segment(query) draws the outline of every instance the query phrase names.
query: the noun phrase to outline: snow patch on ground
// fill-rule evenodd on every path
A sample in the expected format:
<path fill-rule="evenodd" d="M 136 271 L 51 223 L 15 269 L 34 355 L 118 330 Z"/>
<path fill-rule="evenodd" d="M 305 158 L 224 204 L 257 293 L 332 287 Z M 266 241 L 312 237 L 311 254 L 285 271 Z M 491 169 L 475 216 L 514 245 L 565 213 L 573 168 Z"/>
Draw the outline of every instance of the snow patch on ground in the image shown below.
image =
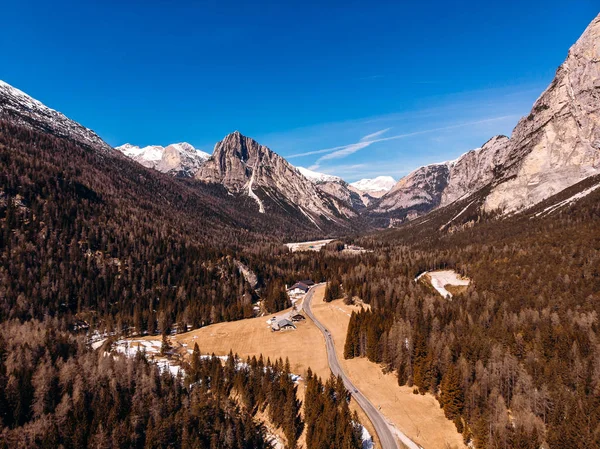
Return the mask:
<path fill-rule="evenodd" d="M 428 275 L 431 281 L 431 284 L 436 291 L 446 298 L 452 298 L 452 294 L 445 288 L 447 285 L 456 286 L 468 286 L 471 280 L 460 277 L 454 270 L 441 270 L 439 271 L 423 272 L 414 280 L 417 281 L 423 276 Z"/>
<path fill-rule="evenodd" d="M 362 444 L 362 449 L 374 449 L 375 444 L 371 435 L 367 429 L 363 426 L 361 424 L 362 432 L 361 436 Z"/>
<path fill-rule="evenodd" d="M 179 374 L 184 375 L 184 371 L 182 367 L 176 364 L 168 358 L 160 356 L 162 346 L 162 342 L 157 340 L 150 340 L 134 339 L 130 340 L 124 339 L 116 341 L 113 345 L 113 350 L 128 357 L 135 357 L 138 352 L 144 353 L 148 356 L 150 361 L 156 364 L 162 372 L 169 372 L 176 377 Z"/>
<path fill-rule="evenodd" d="M 450 220 L 443 226 L 439 229 L 442 229 L 448 226 L 449 225 L 466 211 L 474 202 L 475 201 L 472 201 L 463 209 L 455 216 Z"/>
<path fill-rule="evenodd" d="M 259 197 L 253 192 L 252 187 L 254 181 L 255 171 L 257 170 L 253 170 L 251 178 L 248 184 L 248 195 L 256 201 L 259 206 L 259 212 L 261 213 L 265 213 L 264 205 L 263 204 Z"/>
<path fill-rule="evenodd" d="M 324 239 L 326 240 L 309 241 L 305 242 L 288 243 L 284 244 L 293 252 L 300 251 L 318 251 L 324 246 L 334 239 Z"/>
<path fill-rule="evenodd" d="M 535 214 L 535 217 L 538 217 L 542 215 L 549 214 L 553 212 L 562 207 L 572 203 L 588 195 L 600 187 L 600 183 L 596 185 L 591 187 L 574 195 L 567 199 L 546 208 L 542 211 Z"/>

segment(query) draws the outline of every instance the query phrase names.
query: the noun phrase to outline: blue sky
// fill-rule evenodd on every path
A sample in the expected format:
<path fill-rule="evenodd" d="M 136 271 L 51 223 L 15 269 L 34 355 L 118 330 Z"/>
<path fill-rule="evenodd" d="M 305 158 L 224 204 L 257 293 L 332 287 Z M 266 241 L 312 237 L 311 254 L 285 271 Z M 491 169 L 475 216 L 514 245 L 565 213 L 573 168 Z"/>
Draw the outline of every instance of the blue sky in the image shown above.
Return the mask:
<path fill-rule="evenodd" d="M 2 7 L 0 78 L 92 129 L 114 146 L 127 142 L 141 145 L 187 141 L 210 153 L 216 141 L 235 129 L 267 145 L 295 164 L 342 176 L 349 181 L 385 174 L 398 178 L 420 165 L 452 159 L 470 149 L 478 147 L 494 134 L 508 134 L 551 80 L 558 65 L 599 9 L 593 0 L 541 0 L 489 2 L 473 1 L 303 1 L 232 2 L 222 1 L 87 1 L 83 2 L 8 0 Z"/>

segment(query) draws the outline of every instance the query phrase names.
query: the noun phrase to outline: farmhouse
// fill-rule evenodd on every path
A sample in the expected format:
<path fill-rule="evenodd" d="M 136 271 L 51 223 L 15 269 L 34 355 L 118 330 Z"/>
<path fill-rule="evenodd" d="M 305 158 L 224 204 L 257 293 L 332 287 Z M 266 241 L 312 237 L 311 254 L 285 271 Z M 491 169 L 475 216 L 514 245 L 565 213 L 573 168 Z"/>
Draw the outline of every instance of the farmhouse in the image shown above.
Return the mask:
<path fill-rule="evenodd" d="M 303 281 L 299 281 L 293 285 L 287 290 L 289 295 L 291 296 L 295 296 L 307 293 L 310 288 L 315 283 L 311 280 L 301 280 Z"/>
<path fill-rule="evenodd" d="M 290 321 L 287 319 L 283 319 L 272 325 L 272 330 L 276 331 L 285 330 L 295 330 L 296 328 L 295 324 L 294 324 Z"/>

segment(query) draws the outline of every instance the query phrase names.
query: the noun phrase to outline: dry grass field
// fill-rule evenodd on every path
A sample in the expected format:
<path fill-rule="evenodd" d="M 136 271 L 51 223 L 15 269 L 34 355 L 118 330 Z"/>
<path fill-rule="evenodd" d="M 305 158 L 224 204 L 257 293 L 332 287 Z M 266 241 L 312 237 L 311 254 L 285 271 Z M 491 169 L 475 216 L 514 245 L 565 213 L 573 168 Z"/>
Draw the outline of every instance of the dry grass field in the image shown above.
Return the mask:
<path fill-rule="evenodd" d="M 305 377 L 308 367 L 325 380 L 330 376 L 330 372 L 327 361 L 324 337 L 310 319 L 297 324 L 297 330 L 289 331 L 272 332 L 267 322 L 271 317 L 283 315 L 287 311 L 282 311 L 277 314 L 232 322 L 220 323 L 182 334 L 170 337 L 173 347 L 180 347 L 182 355 L 188 349 L 192 349 L 197 342 L 202 353 L 213 353 L 217 355 L 228 355 L 231 350 L 243 358 L 262 355 L 266 358 L 276 359 L 280 357 L 284 360 L 289 357 L 292 372 Z M 352 401 L 351 409 L 357 411 L 361 422 L 378 443 L 373 427 L 361 408 Z M 300 401 L 304 399 L 304 385 L 301 381 L 298 389 Z M 299 447 L 305 447 L 304 441 L 304 434 L 299 438 Z M 160 340 L 160 336 L 143 337 L 148 340 Z"/>
<path fill-rule="evenodd" d="M 361 308 L 357 306 L 346 306 L 341 299 L 328 303 L 323 302 L 324 287 L 320 287 L 320 291 L 316 292 L 312 301 L 312 309 L 314 314 L 330 331 L 334 339 L 337 353 L 340 363 L 352 381 L 371 401 L 377 407 L 381 407 L 381 411 L 388 420 L 415 442 L 427 449 L 448 448 L 465 448 L 462 437 L 457 431 L 453 423 L 445 418 L 444 414 L 438 403 L 432 395 L 414 395 L 411 387 L 398 387 L 396 375 L 392 374 L 383 374 L 380 367 L 364 358 L 359 358 L 347 360 L 343 360 L 343 348 L 351 312 Z"/>
<path fill-rule="evenodd" d="M 449 448 L 464 448 L 461 435 L 457 432 L 453 423 L 446 419 L 436 400 L 430 395 L 414 395 L 411 388 L 398 386 L 395 375 L 383 374 L 379 366 L 363 358 L 343 360 L 343 348 L 351 311 L 360 310 L 360 306 L 346 306 L 341 299 L 328 303 L 323 302 L 324 286 L 318 286 L 312 301 L 312 311 L 333 335 L 341 365 L 355 384 L 382 412 L 395 426 L 416 442 L 426 449 Z M 231 350 L 242 358 L 262 355 L 271 359 L 288 357 L 293 372 L 304 376 L 308 367 L 324 379 L 330 375 L 323 335 L 309 319 L 298 324 L 295 331 L 272 332 L 267 322 L 273 315 L 256 318 L 216 324 L 175 336 L 171 338 L 174 347 L 181 345 L 182 353 L 198 344 L 202 353 L 213 353 L 217 355 L 227 355 Z M 352 408 L 357 409 L 362 423 L 366 425 L 371 435 L 375 435 L 374 429 L 360 408 L 353 403 Z M 303 400 L 304 385 L 300 384 L 299 395 Z M 145 337 L 150 340 L 159 340 L 159 337 Z M 304 437 L 300 438 L 300 446 L 303 447 Z"/>

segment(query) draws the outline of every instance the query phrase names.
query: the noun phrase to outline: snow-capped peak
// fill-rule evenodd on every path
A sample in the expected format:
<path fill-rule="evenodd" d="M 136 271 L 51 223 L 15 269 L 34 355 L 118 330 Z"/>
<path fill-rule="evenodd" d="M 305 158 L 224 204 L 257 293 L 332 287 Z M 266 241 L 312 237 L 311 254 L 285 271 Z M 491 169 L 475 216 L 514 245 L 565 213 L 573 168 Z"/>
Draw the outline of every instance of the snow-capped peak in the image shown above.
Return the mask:
<path fill-rule="evenodd" d="M 313 171 L 303 167 L 296 167 L 299 172 L 306 178 L 314 183 L 333 182 L 339 182 L 343 179 L 337 176 L 330 175 Z"/>
<path fill-rule="evenodd" d="M 386 192 L 392 189 L 396 182 L 391 176 L 379 176 L 372 179 L 362 179 L 350 184 L 352 186 L 359 190 L 366 192 Z"/>
<path fill-rule="evenodd" d="M 165 147 L 158 145 L 150 145 L 141 148 L 138 146 L 127 143 L 114 148 L 126 156 L 147 167 L 152 168 L 165 173 L 169 172 L 179 176 L 192 177 L 202 164 L 211 156 L 207 153 L 197 149 L 190 144 L 185 142 L 171 144 Z"/>
<path fill-rule="evenodd" d="M 193 154 L 197 157 L 207 159 L 210 157 L 210 154 L 196 148 L 192 145 L 186 142 L 182 142 L 180 143 L 175 143 L 168 146 L 174 147 L 174 148 L 181 152 L 185 152 Z"/>

